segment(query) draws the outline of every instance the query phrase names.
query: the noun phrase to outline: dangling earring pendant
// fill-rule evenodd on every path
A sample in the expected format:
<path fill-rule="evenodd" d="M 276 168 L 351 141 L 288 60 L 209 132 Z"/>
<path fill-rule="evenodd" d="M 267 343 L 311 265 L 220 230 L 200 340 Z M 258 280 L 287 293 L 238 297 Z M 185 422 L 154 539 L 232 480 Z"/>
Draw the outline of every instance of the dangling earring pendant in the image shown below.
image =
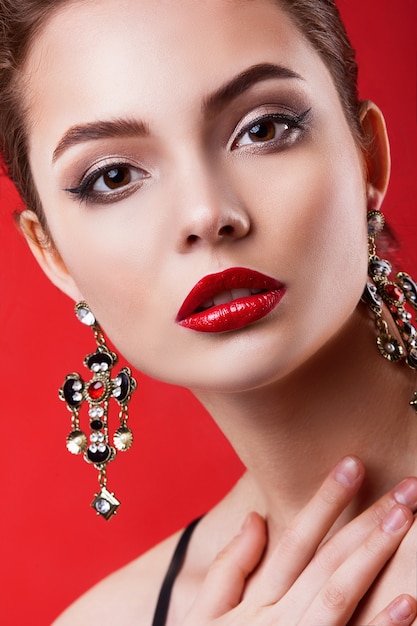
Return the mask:
<path fill-rule="evenodd" d="M 390 361 L 404 361 L 411 369 L 417 369 L 417 330 L 415 324 L 417 318 L 413 319 L 412 310 L 417 311 L 417 286 L 414 280 L 405 272 L 399 272 L 393 281 L 389 279 L 392 269 L 391 265 L 388 261 L 377 256 L 375 240 L 378 234 L 383 230 L 385 223 L 383 214 L 376 210 L 370 210 L 368 214 L 369 276 L 371 281 L 367 282 L 363 296 L 363 300 L 368 304 L 375 317 L 375 321 L 378 331 L 377 344 L 382 356 Z M 387 307 L 398 331 L 401 341 L 395 338 L 389 331 L 388 323 L 383 319 L 383 306 L 384 302 Z M 415 393 L 411 405 L 417 412 L 417 393 Z"/>
<path fill-rule="evenodd" d="M 67 449 L 73 454 L 78 455 L 83 454 L 85 460 L 98 470 L 98 479 L 100 490 L 95 496 L 91 505 L 100 516 L 108 521 L 116 513 L 120 503 L 111 491 L 107 491 L 107 465 L 116 457 L 117 451 L 127 451 L 133 443 L 133 434 L 128 425 L 128 405 L 132 393 L 136 388 L 136 383 L 129 368 L 123 367 L 113 379 L 112 370 L 118 360 L 117 355 L 108 348 L 102 331 L 93 314 L 85 302 L 79 302 L 75 308 L 76 316 L 82 323 L 92 328 L 97 346 L 96 351 L 86 356 L 83 363 L 92 375 L 89 381 L 85 381 L 78 372 L 69 373 L 59 391 L 59 398 L 64 401 L 71 414 L 71 430 L 66 441 Z M 119 425 L 113 436 L 112 446 L 110 441 L 108 420 L 109 402 L 113 397 L 119 405 Z M 88 406 L 89 428 L 89 437 L 80 427 L 80 411 L 84 404 Z"/>

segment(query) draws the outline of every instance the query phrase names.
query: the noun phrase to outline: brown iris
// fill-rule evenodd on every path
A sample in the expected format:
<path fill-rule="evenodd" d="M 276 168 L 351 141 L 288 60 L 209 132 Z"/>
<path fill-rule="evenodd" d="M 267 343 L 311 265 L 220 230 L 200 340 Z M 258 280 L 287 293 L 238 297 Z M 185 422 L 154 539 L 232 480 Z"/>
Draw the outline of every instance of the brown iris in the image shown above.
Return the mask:
<path fill-rule="evenodd" d="M 255 142 L 261 142 L 271 140 L 275 138 L 276 132 L 276 128 L 275 123 L 271 120 L 265 120 L 254 125 L 248 132 L 250 139 Z"/>
<path fill-rule="evenodd" d="M 125 167 L 119 167 L 108 170 L 103 176 L 103 180 L 106 186 L 110 189 L 116 189 L 123 186 L 128 185 L 131 181 L 131 176 L 129 168 Z"/>

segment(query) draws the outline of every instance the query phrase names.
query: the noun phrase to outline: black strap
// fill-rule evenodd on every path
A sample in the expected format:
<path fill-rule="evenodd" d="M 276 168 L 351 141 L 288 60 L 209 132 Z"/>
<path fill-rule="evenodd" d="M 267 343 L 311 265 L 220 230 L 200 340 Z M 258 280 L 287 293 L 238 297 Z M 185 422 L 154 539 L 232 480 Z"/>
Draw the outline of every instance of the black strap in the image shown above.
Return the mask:
<path fill-rule="evenodd" d="M 188 545 L 194 530 L 201 518 L 201 517 L 191 522 L 185 529 L 180 538 L 177 545 L 167 571 L 160 590 L 154 615 L 152 626 L 165 626 L 169 607 L 172 590 L 174 583 L 183 563 Z"/>

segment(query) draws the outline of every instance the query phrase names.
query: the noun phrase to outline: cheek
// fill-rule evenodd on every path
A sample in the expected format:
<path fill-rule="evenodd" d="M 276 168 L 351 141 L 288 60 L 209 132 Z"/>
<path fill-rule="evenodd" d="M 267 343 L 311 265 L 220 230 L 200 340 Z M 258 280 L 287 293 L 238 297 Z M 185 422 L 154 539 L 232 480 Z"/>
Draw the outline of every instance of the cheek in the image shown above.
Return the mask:
<path fill-rule="evenodd" d="M 365 279 L 367 255 L 366 208 L 366 193 L 360 159 L 354 145 L 341 153 L 338 145 L 332 146 L 327 145 L 327 150 L 317 150 L 314 144 L 310 150 L 301 151 L 292 158 L 282 160 L 282 166 L 272 161 L 263 168 L 263 178 L 274 182 L 257 192 L 256 201 L 263 207 L 263 228 L 266 233 L 270 232 L 270 247 L 282 264 L 283 271 L 296 276 L 302 273 L 316 284 L 319 276 L 323 275 L 323 281 L 328 276 L 332 279 L 336 274 L 340 277 L 346 272 L 359 273 L 361 281 Z"/>
<path fill-rule="evenodd" d="M 281 159 L 281 168 L 277 159 L 265 159 L 262 170 L 262 180 L 274 181 L 252 195 L 257 205 L 264 208 L 260 213 L 263 251 L 262 256 L 267 259 L 273 259 L 275 275 L 288 285 L 287 303 L 291 312 L 286 321 L 288 336 L 294 336 L 291 325 L 293 320 L 299 331 L 296 336 L 310 336 L 317 345 L 326 340 L 327 335 L 334 332 L 344 323 L 354 310 L 361 296 L 367 275 L 366 193 L 361 162 L 355 146 L 341 153 L 337 145 L 330 147 L 327 141 L 328 150 L 301 150 L 290 159 Z M 347 139 L 344 145 L 350 145 Z"/>
<path fill-rule="evenodd" d="M 297 256 L 294 289 L 294 304 L 296 309 L 303 308 L 304 312 L 300 326 L 300 332 L 315 335 L 317 347 L 340 329 L 354 311 L 362 294 L 367 274 L 367 239 L 365 191 L 360 167 L 356 158 L 347 158 L 332 162 L 324 158 L 324 167 L 319 167 L 315 177 L 313 171 L 305 176 L 300 190 L 296 195 L 304 204 L 305 210 L 291 230 L 292 241 L 296 242 Z"/>

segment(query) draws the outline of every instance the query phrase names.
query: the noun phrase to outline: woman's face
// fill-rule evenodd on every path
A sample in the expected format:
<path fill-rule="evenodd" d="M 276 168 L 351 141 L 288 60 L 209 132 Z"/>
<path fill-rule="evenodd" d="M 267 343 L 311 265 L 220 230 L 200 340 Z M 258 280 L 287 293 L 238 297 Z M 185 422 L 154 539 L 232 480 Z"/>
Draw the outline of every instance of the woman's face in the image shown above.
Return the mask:
<path fill-rule="evenodd" d="M 188 387 L 230 391 L 255 387 L 285 376 L 333 336 L 350 317 L 360 297 L 366 278 L 366 199 L 362 163 L 327 68 L 273 0 L 159 0 L 94 0 L 70 4 L 56 13 L 36 41 L 26 68 L 30 116 L 30 163 L 52 237 L 64 264 L 56 255 L 49 258 L 58 279 L 72 298 L 85 298 L 112 341 L 133 365 L 155 377 Z M 214 332 L 178 324 L 177 314 L 190 291 L 203 277 L 231 268 L 246 268 L 266 275 L 280 284 L 278 301 L 260 316 L 214 328 Z M 247 291 L 232 292 L 217 286 L 221 299 L 237 298 L 238 304 L 226 306 L 226 317 L 236 308 L 250 309 Z M 205 306 L 219 295 L 204 292 Z"/>

